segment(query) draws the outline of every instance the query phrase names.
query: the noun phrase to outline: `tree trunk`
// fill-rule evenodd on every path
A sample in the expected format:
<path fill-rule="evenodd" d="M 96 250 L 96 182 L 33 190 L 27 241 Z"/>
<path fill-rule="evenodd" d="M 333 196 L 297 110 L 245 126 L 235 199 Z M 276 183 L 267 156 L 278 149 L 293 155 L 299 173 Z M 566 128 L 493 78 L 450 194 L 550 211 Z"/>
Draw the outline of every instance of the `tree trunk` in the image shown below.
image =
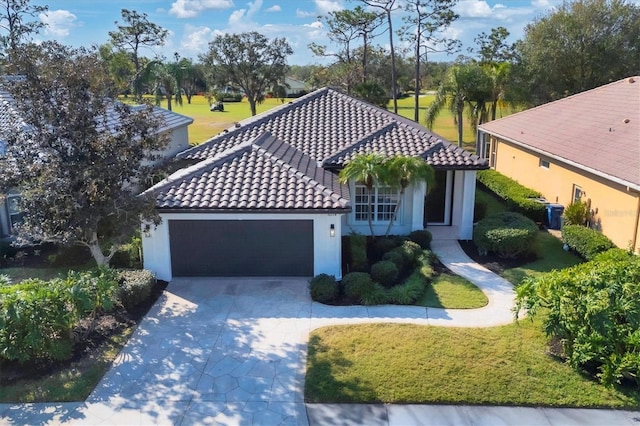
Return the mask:
<path fill-rule="evenodd" d="M 172 95 L 167 95 L 167 109 L 170 111 L 172 111 Z"/>
<path fill-rule="evenodd" d="M 247 98 L 250 105 L 251 115 L 254 116 L 257 114 L 256 107 L 256 101 L 253 97 L 248 95 Z"/>
<path fill-rule="evenodd" d="M 387 238 L 395 221 L 397 217 L 397 213 L 401 204 L 405 191 L 405 187 L 401 187 L 401 189 L 399 195 L 398 203 L 396 205 L 394 209 L 393 214 L 386 231 L 385 236 Z"/>
<path fill-rule="evenodd" d="M 463 147 L 463 114 L 462 110 L 461 110 L 457 112 L 457 120 L 458 140 L 458 145 L 459 147 Z"/>
<path fill-rule="evenodd" d="M 394 109 L 394 113 L 397 114 L 398 112 L 397 96 L 396 79 L 396 71 L 395 54 L 393 42 L 393 36 L 391 14 L 391 10 L 387 10 L 387 17 L 389 29 L 389 34 L 390 48 L 392 68 L 391 70 L 392 88 L 392 94 Z"/>
<path fill-rule="evenodd" d="M 91 253 L 98 266 L 108 266 L 110 258 L 104 255 L 99 245 L 96 232 L 94 232 L 92 236 L 92 241 L 88 245 Z"/>
<path fill-rule="evenodd" d="M 373 193 L 372 189 L 368 189 L 368 205 L 369 203 L 368 212 L 368 222 L 372 239 L 375 239 L 375 233 L 373 227 Z"/>
<path fill-rule="evenodd" d="M 414 121 L 419 124 L 419 102 L 420 80 L 420 48 L 419 39 L 417 39 L 416 44 L 416 49 L 415 53 L 416 57 L 415 68 L 415 74 L 414 79 L 415 77 L 414 94 Z"/>
<path fill-rule="evenodd" d="M 495 101 L 492 101 L 491 110 L 491 119 L 493 122 L 496 118 L 497 102 L 497 101 L 493 100 Z"/>

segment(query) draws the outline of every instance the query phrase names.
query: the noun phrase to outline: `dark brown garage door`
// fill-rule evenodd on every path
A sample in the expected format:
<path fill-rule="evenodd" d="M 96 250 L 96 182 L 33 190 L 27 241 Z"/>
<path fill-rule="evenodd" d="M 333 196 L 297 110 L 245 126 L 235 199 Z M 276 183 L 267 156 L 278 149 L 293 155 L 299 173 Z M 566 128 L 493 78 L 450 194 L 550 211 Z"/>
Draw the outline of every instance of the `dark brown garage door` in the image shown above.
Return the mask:
<path fill-rule="evenodd" d="M 174 276 L 313 276 L 313 221 L 309 220 L 222 220 L 218 221 L 172 220 L 169 223 L 172 272 Z"/>

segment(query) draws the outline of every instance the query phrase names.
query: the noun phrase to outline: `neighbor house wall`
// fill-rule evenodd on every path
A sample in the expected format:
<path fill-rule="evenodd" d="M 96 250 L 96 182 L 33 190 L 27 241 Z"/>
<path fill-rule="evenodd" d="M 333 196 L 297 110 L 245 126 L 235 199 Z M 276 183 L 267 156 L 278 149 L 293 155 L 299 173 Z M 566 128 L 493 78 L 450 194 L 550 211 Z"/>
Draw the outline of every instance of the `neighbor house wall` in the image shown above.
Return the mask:
<path fill-rule="evenodd" d="M 161 213 L 162 223 L 156 227 L 150 225 L 149 238 L 144 235 L 145 224 L 142 224 L 142 241 L 144 264 L 144 268 L 150 270 L 155 273 L 157 278 L 167 281 L 171 281 L 173 277 L 171 269 L 171 257 L 169 231 L 169 220 L 313 220 L 314 270 L 314 276 L 323 273 L 333 275 L 338 279 L 342 278 L 341 257 L 342 214 L 233 214 L 211 213 Z M 330 224 L 335 226 L 335 236 L 330 235 Z"/>
<path fill-rule="evenodd" d="M 6 203 L 5 199 L 3 194 L 0 194 L 0 238 L 3 238 L 9 236 L 10 232 L 9 220 L 8 215 Z"/>
<path fill-rule="evenodd" d="M 517 181 L 523 185 L 539 191 L 549 202 L 561 204 L 566 207 L 573 201 L 574 186 L 579 186 L 583 192 L 583 201 L 591 200 L 591 209 L 595 212 L 595 225 L 620 248 L 628 248 L 635 239 L 634 250 L 638 250 L 640 243 L 640 232 L 638 224 L 639 193 L 627 187 L 555 159 L 532 151 L 509 142 L 491 137 L 491 151 L 496 153 L 494 168 L 501 173 Z M 541 166 L 541 159 L 549 164 L 548 168 Z"/>
<path fill-rule="evenodd" d="M 452 209 L 452 226 L 458 227 L 458 238 L 462 240 L 471 240 L 473 235 L 473 221 L 475 201 L 476 173 L 478 173 L 474 170 L 469 170 L 465 171 L 457 170 L 454 173 L 453 204 Z"/>

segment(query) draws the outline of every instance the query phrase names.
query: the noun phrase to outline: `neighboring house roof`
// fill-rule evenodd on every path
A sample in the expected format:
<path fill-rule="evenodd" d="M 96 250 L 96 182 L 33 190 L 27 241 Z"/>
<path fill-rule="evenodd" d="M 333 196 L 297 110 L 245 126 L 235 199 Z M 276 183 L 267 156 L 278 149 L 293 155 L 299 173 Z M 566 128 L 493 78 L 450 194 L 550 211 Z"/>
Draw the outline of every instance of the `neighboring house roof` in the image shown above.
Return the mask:
<path fill-rule="evenodd" d="M 0 90 L 0 134 L 5 131 L 14 131 L 18 125 L 23 128 L 24 124 L 20 118 L 19 113 L 15 107 L 15 102 L 10 93 L 4 90 Z M 185 116 L 156 106 L 153 110 L 154 116 L 161 119 L 162 123 L 159 132 L 169 131 L 180 127 L 189 125 L 193 123 L 193 119 Z M 107 121 L 107 126 L 111 129 L 117 128 L 117 115 L 109 113 Z M 145 107 L 142 105 L 136 105 L 131 108 L 135 111 Z"/>
<path fill-rule="evenodd" d="M 148 190 L 156 192 L 159 209 L 197 209 L 211 211 L 243 211 L 264 210 L 291 211 L 350 210 L 348 187 L 338 183 L 336 175 L 327 170 L 341 167 L 358 153 L 379 152 L 388 155 L 403 155 L 420 156 L 436 168 L 472 170 L 488 168 L 487 161 L 443 140 L 423 127 L 409 120 L 331 89 L 324 88 L 246 120 L 202 144 L 178 154 L 178 158 L 199 161 L 196 165 L 181 170 Z"/>
<path fill-rule="evenodd" d="M 480 130 L 507 141 L 546 155 L 621 184 L 640 190 L 640 76 L 635 76 L 612 83 L 481 125 Z"/>
<path fill-rule="evenodd" d="M 294 79 L 289 77 L 285 77 L 285 86 L 288 91 L 293 92 L 298 92 L 306 90 L 306 83 L 302 81 Z"/>
<path fill-rule="evenodd" d="M 186 208 L 213 211 L 274 210 L 321 211 L 349 210 L 349 199 L 347 189 L 337 181 L 337 176 L 325 170 L 310 158 L 286 143 L 265 132 L 259 136 L 208 159 L 182 170 L 147 191 L 157 191 L 157 207 L 163 210 L 182 209 Z"/>

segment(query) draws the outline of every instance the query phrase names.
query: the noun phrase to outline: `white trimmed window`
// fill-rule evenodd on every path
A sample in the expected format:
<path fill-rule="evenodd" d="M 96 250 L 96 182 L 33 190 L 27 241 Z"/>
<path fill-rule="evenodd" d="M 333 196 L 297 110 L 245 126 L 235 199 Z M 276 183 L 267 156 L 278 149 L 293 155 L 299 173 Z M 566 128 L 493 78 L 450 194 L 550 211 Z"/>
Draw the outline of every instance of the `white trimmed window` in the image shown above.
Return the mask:
<path fill-rule="evenodd" d="M 399 194 L 396 189 L 386 186 L 373 188 L 372 195 L 373 222 L 389 222 L 393 215 L 394 210 L 399 201 Z M 369 209 L 369 193 L 365 185 L 355 185 L 355 196 L 354 211 L 355 221 L 360 222 L 367 222 Z"/>
<path fill-rule="evenodd" d="M 16 225 L 16 224 L 22 220 L 22 213 L 20 205 L 21 199 L 20 195 L 16 194 L 11 194 L 6 196 L 6 204 L 10 225 L 12 230 Z"/>

